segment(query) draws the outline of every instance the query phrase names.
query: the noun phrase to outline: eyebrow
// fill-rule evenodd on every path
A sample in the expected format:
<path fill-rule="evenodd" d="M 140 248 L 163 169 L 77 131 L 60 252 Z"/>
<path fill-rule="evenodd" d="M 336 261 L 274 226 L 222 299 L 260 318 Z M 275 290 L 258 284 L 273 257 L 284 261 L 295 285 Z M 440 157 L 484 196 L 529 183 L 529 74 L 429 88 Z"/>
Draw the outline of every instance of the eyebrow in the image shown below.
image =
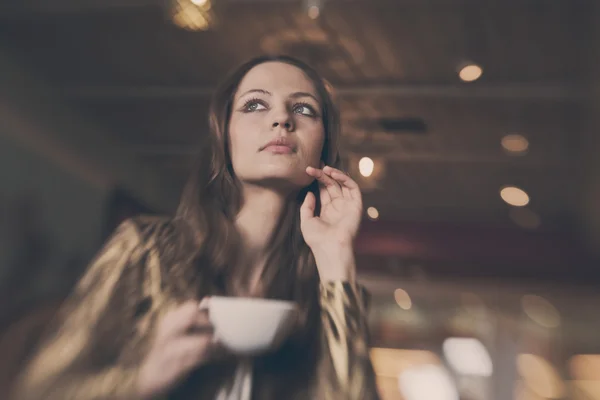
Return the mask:
<path fill-rule="evenodd" d="M 241 95 L 239 96 L 240 98 L 250 93 L 252 93 L 256 92 L 268 95 L 272 95 L 270 92 L 262 89 L 252 89 L 245 92 Z"/>
<path fill-rule="evenodd" d="M 313 99 L 318 103 L 320 103 L 318 99 L 312 94 L 307 92 L 296 92 L 290 95 L 290 97 L 294 98 L 309 97 Z M 240 98 L 250 93 L 260 93 L 268 95 L 272 95 L 272 93 L 266 90 L 260 89 L 252 89 L 245 92 L 241 95 L 238 97 Z"/>
<path fill-rule="evenodd" d="M 291 95 L 292 98 L 308 97 L 312 98 L 318 103 L 320 103 L 318 99 L 312 94 L 307 92 L 296 92 Z"/>

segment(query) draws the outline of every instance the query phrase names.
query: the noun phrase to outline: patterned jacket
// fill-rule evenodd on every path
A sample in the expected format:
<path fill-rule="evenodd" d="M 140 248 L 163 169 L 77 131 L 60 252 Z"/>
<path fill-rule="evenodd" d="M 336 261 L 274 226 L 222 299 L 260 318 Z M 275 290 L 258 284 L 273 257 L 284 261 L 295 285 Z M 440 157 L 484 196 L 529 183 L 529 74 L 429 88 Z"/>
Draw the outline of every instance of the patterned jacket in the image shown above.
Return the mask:
<path fill-rule="evenodd" d="M 170 276 L 165 274 L 155 236 L 170 220 L 158 217 L 141 217 L 129 220 L 120 226 L 96 257 L 56 317 L 51 329 L 20 378 L 13 396 L 19 400 L 136 400 L 136 372 L 147 351 L 156 320 L 167 311 L 177 305 L 178 301 L 169 297 Z M 259 400 L 309 399 L 326 400 L 365 400 L 378 399 L 374 373 L 369 357 L 366 300 L 366 292 L 360 285 L 343 282 L 321 282 L 319 287 L 321 322 L 315 335 L 316 353 L 312 358 L 308 349 L 281 348 L 273 356 L 255 360 L 252 398 Z M 230 361 L 217 365 L 208 365 L 193 373 L 169 395 L 169 399 L 214 399 L 217 392 L 235 371 L 236 363 Z"/>

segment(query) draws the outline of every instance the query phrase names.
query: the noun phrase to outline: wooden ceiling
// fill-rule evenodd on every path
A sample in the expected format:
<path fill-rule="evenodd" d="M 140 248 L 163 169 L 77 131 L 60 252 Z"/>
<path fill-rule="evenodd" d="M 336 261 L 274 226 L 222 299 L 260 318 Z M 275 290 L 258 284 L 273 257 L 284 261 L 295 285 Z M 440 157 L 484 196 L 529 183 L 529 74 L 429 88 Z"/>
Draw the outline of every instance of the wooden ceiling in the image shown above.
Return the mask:
<path fill-rule="evenodd" d="M 379 207 L 382 219 L 475 222 L 494 225 L 510 225 L 509 209 L 499 197 L 500 186 L 511 184 L 523 187 L 531 196 L 531 208 L 542 217 L 542 229 L 562 229 L 573 221 L 578 169 L 579 142 L 586 71 L 591 1 L 564 0 L 546 1 L 521 0 L 501 1 L 441 0 L 329 0 L 317 20 L 310 20 L 300 0 L 214 0 L 218 25 L 206 32 L 188 32 L 171 24 L 167 1 L 33 0 L 5 4 L 0 9 L 1 37 L 5 45 L 61 90 L 67 101 L 112 135 L 138 157 L 163 168 L 175 181 L 183 181 L 195 151 L 206 134 L 208 101 L 214 84 L 236 65 L 253 56 L 266 52 L 283 52 L 303 58 L 315 65 L 337 90 L 343 117 L 343 150 L 352 172 L 358 159 L 366 154 L 384 162 L 385 170 L 377 182 L 365 182 L 365 204 Z M 358 120 L 379 118 L 420 117 L 428 127 L 426 133 L 394 133 L 359 128 Z M 509 157 L 499 145 L 503 135 L 515 132 L 525 135 L 532 146 L 527 156 Z M 466 85 L 457 78 L 458 66 L 471 60 L 485 68 L 480 81 Z"/>

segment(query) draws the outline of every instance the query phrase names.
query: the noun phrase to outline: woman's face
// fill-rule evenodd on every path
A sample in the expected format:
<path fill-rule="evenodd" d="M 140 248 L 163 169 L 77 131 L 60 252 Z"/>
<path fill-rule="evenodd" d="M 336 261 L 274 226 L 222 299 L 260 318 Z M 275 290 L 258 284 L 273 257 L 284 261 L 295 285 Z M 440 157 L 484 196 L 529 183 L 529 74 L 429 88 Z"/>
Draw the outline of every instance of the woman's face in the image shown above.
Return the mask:
<path fill-rule="evenodd" d="M 233 168 L 236 175 L 242 182 L 291 188 L 300 188 L 309 185 L 313 179 L 304 172 L 307 166 L 319 167 L 324 141 L 324 129 L 321 113 L 321 102 L 312 82 L 301 70 L 294 66 L 280 62 L 266 62 L 251 69 L 242 80 L 234 97 L 229 126 L 230 151 Z"/>

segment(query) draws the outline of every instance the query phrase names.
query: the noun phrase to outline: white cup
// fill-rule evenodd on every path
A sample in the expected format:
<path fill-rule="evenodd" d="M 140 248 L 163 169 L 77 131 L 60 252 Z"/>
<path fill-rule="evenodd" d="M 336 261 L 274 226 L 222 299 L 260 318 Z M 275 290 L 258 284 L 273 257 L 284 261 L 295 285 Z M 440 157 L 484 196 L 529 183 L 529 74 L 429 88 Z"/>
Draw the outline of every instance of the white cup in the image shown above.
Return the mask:
<path fill-rule="evenodd" d="M 298 308 L 294 302 L 267 299 L 232 297 L 213 296 L 201 303 L 200 308 L 208 311 L 209 319 L 214 328 L 214 339 L 234 354 L 245 355 L 253 355 L 266 352 L 277 347 L 294 326 L 298 316 Z"/>

